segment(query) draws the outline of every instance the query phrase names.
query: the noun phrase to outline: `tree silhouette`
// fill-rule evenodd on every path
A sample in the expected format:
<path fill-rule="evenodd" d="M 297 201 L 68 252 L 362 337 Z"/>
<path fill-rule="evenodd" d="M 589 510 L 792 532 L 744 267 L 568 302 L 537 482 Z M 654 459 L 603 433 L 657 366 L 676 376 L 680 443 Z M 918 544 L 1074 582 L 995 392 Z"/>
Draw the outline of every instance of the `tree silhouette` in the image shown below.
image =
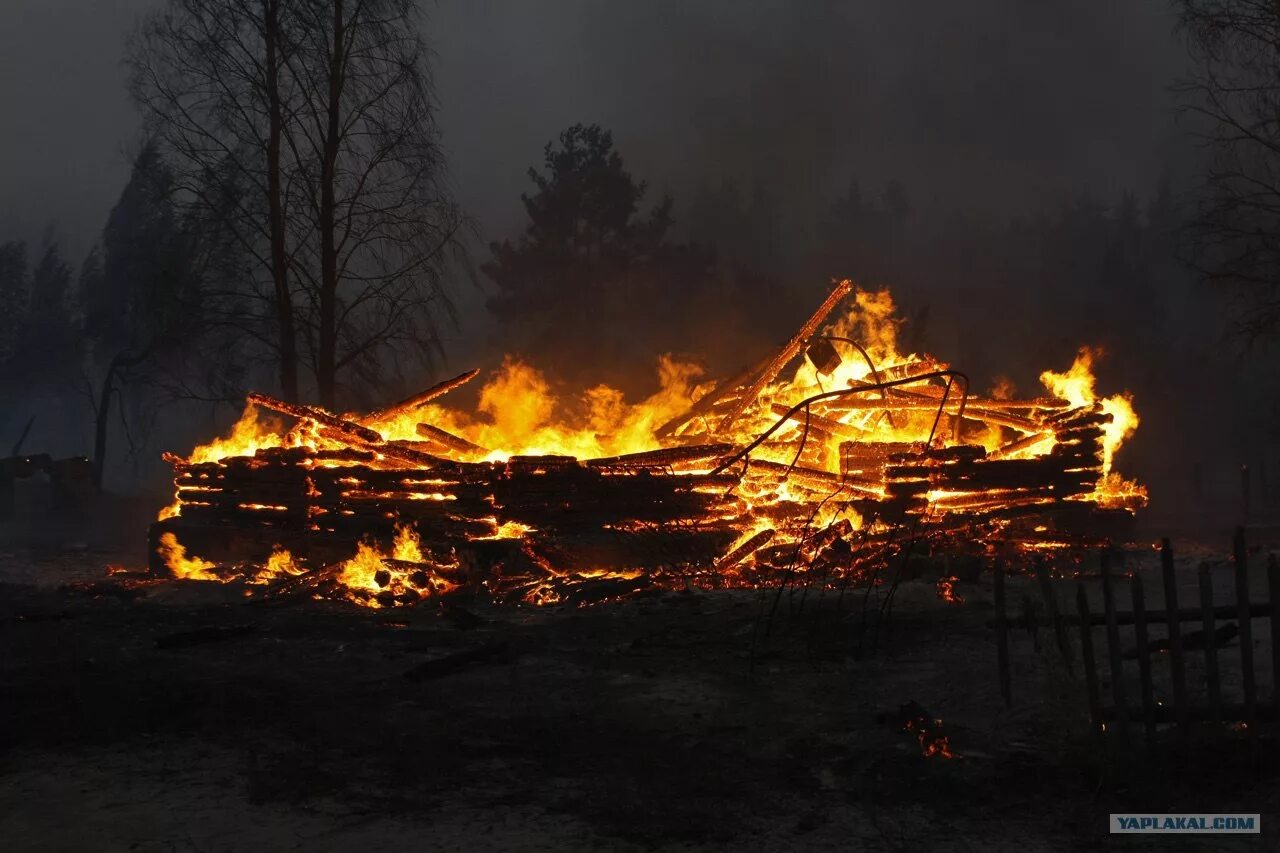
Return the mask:
<path fill-rule="evenodd" d="M 172 200 L 175 177 L 153 142 L 145 144 L 135 159 L 129 180 L 108 217 L 100 243 L 85 262 L 80 279 L 80 301 L 85 339 L 90 346 L 89 365 L 98 375 L 91 394 L 95 416 L 94 464 L 96 478 L 100 486 L 105 466 L 110 419 L 121 407 L 121 395 L 133 385 L 154 385 L 181 374 L 185 365 L 202 361 L 226 364 L 231 351 L 219 345 L 217 357 L 201 349 L 201 344 L 210 337 L 210 325 L 205 321 L 200 262 L 204 230 L 184 223 Z"/>
<path fill-rule="evenodd" d="M 696 246 L 670 243 L 672 199 L 665 197 L 643 214 L 640 209 L 648 186 L 629 174 L 609 132 L 598 125 L 577 124 L 559 134 L 558 144 L 548 143 L 544 150 L 544 173 L 530 167 L 528 174 L 537 192 L 520 196 L 530 221 L 518 240 L 491 243 L 492 259 L 481 267 L 498 288 L 488 307 L 504 323 L 509 340 L 566 376 L 603 359 L 620 367 L 638 357 L 648 358 L 655 349 L 673 340 L 672 325 L 678 327 L 679 311 L 672 311 L 672 294 L 688 293 L 711 269 L 712 255 Z M 636 340 L 637 330 L 644 330 L 646 340 Z"/>
<path fill-rule="evenodd" d="M 490 302 L 490 309 L 502 319 L 524 322 L 543 312 L 589 314 L 596 309 L 600 290 L 629 270 L 657 257 L 670 225 L 672 201 L 666 197 L 643 218 L 636 216 L 647 187 L 644 182 L 637 183 L 626 169 L 609 132 L 596 125 L 577 124 L 559 134 L 559 149 L 548 143 L 544 150 L 545 175 L 530 167 L 528 174 L 538 190 L 533 195 L 522 194 L 521 198 L 530 222 L 516 245 L 506 241 L 491 244 L 493 259 L 481 268 L 497 285 L 500 291 Z"/>
<path fill-rule="evenodd" d="M 73 323 L 69 304 L 72 269 L 62 256 L 58 245 L 51 235 L 46 238 L 43 253 L 31 272 L 30 297 L 25 326 L 26 350 L 29 354 L 28 380 L 59 377 L 75 362 L 78 349 L 78 330 Z"/>
<path fill-rule="evenodd" d="M 1245 296 L 1247 308 L 1239 317 L 1236 329 L 1247 341 L 1280 333 L 1280 77 L 1276 73 L 1280 39 L 1280 6 L 1272 0 L 1178 0 L 1179 19 L 1195 69 L 1179 86 L 1185 109 L 1197 118 L 1195 128 L 1210 155 L 1198 206 L 1187 228 L 1185 260 L 1208 281 L 1230 287 Z"/>
<path fill-rule="evenodd" d="M 175 197 L 184 214 L 230 232 L 253 263 L 240 295 L 253 309 L 243 333 L 263 346 L 263 359 L 277 363 L 282 394 L 291 398 L 303 393 L 300 368 L 310 366 L 318 401 L 333 409 L 342 388 L 372 388 L 389 356 L 411 355 L 427 362 L 441 353 L 436 321 L 452 314 L 443 276 L 449 262 L 461 254 L 465 220 L 444 184 L 431 79 L 417 4 L 414 0 L 171 0 L 147 18 L 130 45 L 131 90 L 173 172 Z"/>
<path fill-rule="evenodd" d="M 28 265 L 26 244 L 21 241 L 10 241 L 0 244 L 0 378 L 11 378 L 19 371 L 19 360 L 24 339 L 23 327 L 29 296 Z"/>

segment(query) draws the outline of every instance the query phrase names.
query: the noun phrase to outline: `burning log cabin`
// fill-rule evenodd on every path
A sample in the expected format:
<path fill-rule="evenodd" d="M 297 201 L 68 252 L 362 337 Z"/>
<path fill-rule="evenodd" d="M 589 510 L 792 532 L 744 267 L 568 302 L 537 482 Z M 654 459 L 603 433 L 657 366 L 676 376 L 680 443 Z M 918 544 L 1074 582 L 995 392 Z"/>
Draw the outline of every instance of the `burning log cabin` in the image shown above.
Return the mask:
<path fill-rule="evenodd" d="M 171 455 L 176 497 L 150 531 L 153 571 L 194 579 L 249 582 L 274 592 L 340 598 L 375 607 L 405 605 L 465 591 L 503 601 L 581 603 L 628 593 L 649 585 L 754 586 L 801 575 L 821 583 L 875 582 L 879 568 L 905 547 L 978 551 L 1009 540 L 1029 549 L 1062 545 L 1082 520 L 1129 515 L 1146 504 L 1145 490 L 1111 470 L 1115 451 L 1139 424 L 1128 395 L 1098 397 L 1087 348 L 1066 373 L 1043 372 L 1046 395 L 1025 399 L 973 394 L 966 376 L 931 356 L 898 353 L 893 298 L 841 281 L 787 344 L 739 374 L 717 382 L 701 382 L 696 368 L 667 357 L 660 359 L 661 391 L 638 405 L 606 386 L 586 391 L 571 419 L 539 373 L 510 359 L 482 389 L 477 413 L 467 414 L 436 402 L 479 375 L 472 370 L 380 411 L 341 415 L 252 393 L 232 433 L 183 457 Z"/>

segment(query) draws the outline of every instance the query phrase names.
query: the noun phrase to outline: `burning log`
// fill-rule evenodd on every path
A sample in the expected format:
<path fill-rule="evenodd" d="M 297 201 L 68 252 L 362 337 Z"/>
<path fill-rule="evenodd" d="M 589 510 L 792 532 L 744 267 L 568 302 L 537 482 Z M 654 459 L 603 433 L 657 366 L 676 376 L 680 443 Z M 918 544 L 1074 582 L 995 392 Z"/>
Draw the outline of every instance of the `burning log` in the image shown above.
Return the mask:
<path fill-rule="evenodd" d="M 733 444 L 717 443 L 655 450 L 587 460 L 585 464 L 599 468 L 660 468 L 717 460 L 729 454 L 734 448 Z"/>
<path fill-rule="evenodd" d="M 369 443 L 377 443 L 382 441 L 382 436 L 374 430 L 344 419 L 318 408 L 290 403 L 256 392 L 252 392 L 246 396 L 249 403 L 259 405 L 277 412 L 301 419 L 305 418 L 327 427 L 339 434 L 348 436 Z"/>
<path fill-rule="evenodd" d="M 364 416 L 361 420 L 367 423 L 382 420 L 390 419 L 417 409 L 469 382 L 479 374 L 480 370 L 477 368 L 442 382 L 386 408 L 372 412 Z"/>
<path fill-rule="evenodd" d="M 767 528 L 758 532 L 720 559 L 715 566 L 718 570 L 723 571 L 734 567 L 755 552 L 769 543 L 778 532 L 772 528 Z"/>
<path fill-rule="evenodd" d="M 826 318 L 852 291 L 852 282 L 845 280 L 839 282 L 817 310 L 801 328 L 766 365 L 764 369 L 752 380 L 741 399 L 716 427 L 718 433 L 725 433 L 750 405 L 755 402 L 764 386 L 773 380 L 786 364 L 792 360 L 812 337 Z"/>
<path fill-rule="evenodd" d="M 988 458 L 995 460 L 1004 459 L 1021 452 L 1029 450 L 1044 442 L 1051 440 L 1055 437 L 1051 432 L 1041 432 L 1027 435 L 1001 447 L 991 453 Z"/>
<path fill-rule="evenodd" d="M 742 398 L 744 388 L 751 379 L 765 369 L 773 357 L 769 356 L 747 368 L 737 375 L 718 384 L 710 391 L 695 402 L 689 410 L 666 423 L 654 432 L 658 439 L 667 439 L 695 418 L 707 414 L 717 405 L 726 401 L 735 402 Z"/>
<path fill-rule="evenodd" d="M 867 431 L 856 426 L 842 423 L 836 420 L 812 413 L 806 415 L 803 411 L 792 413 L 790 407 L 776 403 L 771 405 L 771 411 L 780 416 L 789 416 L 790 420 L 802 426 L 807 423 L 811 431 L 821 431 L 830 436 L 838 437 L 856 441 L 864 437 Z"/>
<path fill-rule="evenodd" d="M 432 425 L 424 423 L 420 423 L 415 426 L 418 434 L 443 447 L 456 453 L 473 456 L 483 456 L 488 455 L 490 451 L 460 437 Z"/>

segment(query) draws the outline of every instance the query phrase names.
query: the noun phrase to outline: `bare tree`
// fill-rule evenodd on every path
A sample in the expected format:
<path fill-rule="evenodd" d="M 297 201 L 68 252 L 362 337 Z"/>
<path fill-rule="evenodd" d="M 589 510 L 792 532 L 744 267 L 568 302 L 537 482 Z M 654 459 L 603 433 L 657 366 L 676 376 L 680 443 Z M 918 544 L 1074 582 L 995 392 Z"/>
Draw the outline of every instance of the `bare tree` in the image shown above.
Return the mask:
<path fill-rule="evenodd" d="M 441 351 L 434 319 L 440 311 L 453 316 L 442 278 L 448 261 L 461 255 L 464 218 L 443 183 L 443 159 L 439 150 L 430 74 L 417 6 L 412 0 L 308 0 L 298 5 L 299 41 L 287 64 L 301 94 L 297 116 L 285 133 L 295 164 L 295 266 L 307 299 L 301 326 L 314 370 L 320 403 L 333 407 L 344 372 L 368 382 L 376 378 L 387 351 L 412 350 L 427 360 Z"/>
<path fill-rule="evenodd" d="M 1177 85 L 1186 112 L 1193 116 L 1194 130 L 1210 155 L 1201 197 L 1188 227 L 1188 261 L 1210 282 L 1231 286 L 1246 300 L 1236 328 L 1249 341 L 1280 332 L 1280 3 L 1275 0 L 1176 0 L 1180 22 L 1195 69 L 1191 76 Z"/>
<path fill-rule="evenodd" d="M 240 315 L 225 319 L 254 336 L 273 353 L 278 364 L 281 394 L 295 400 L 299 393 L 298 364 L 286 221 L 288 214 L 283 137 L 295 94 L 285 67 L 292 49 L 289 38 L 294 0 L 170 0 L 166 7 L 146 17 L 130 42 L 127 61 L 131 72 L 131 93 L 142 110 L 149 133 L 162 147 L 186 207 L 229 229 L 241 246 L 256 259 L 263 276 L 248 282 L 249 294 L 262 308 L 248 317 L 274 317 L 271 333 Z"/>
<path fill-rule="evenodd" d="M 147 17 L 131 45 L 132 88 L 152 130 L 175 169 L 188 206 L 221 218 L 258 262 L 261 275 L 248 294 L 261 308 L 236 320 L 279 358 L 281 391 L 289 398 L 300 394 L 299 364 L 310 366 L 321 404 L 336 405 L 340 376 L 349 372 L 368 383 L 380 370 L 387 353 L 410 347 L 427 359 L 440 351 L 434 318 L 451 310 L 443 285 L 446 262 L 461 250 L 460 229 L 465 221 L 444 185 L 427 56 L 415 1 L 403 0 L 171 0 L 165 9 Z M 274 328 L 263 327 L 262 317 L 274 317 Z"/>
<path fill-rule="evenodd" d="M 217 339 L 207 333 L 206 313 L 217 308 L 217 300 L 206 293 L 206 284 L 218 280 L 211 267 L 235 255 L 235 246 L 203 226 L 184 222 L 172 201 L 174 177 L 159 154 L 156 143 L 147 142 L 136 156 L 130 179 L 108 217 L 99 245 L 92 251 L 81 271 L 78 306 L 82 321 L 81 333 L 88 349 L 84 387 L 95 416 L 94 460 L 95 480 L 100 486 L 105 472 L 109 429 L 113 414 L 118 414 L 126 436 L 133 443 L 123 400 L 132 390 L 135 405 L 143 399 L 160 402 L 167 383 L 186 380 L 192 362 L 214 361 L 204 347 L 217 347 L 221 356 L 227 355 Z"/>

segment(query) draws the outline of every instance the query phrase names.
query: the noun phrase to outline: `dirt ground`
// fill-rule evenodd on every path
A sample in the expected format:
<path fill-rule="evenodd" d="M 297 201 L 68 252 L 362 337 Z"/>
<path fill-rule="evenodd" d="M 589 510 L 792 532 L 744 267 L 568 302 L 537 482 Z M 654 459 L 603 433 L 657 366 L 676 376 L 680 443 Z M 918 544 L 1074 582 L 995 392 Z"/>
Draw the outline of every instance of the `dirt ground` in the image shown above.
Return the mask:
<path fill-rule="evenodd" d="M 77 547 L 0 552 L 0 848 L 11 851 L 542 850 L 915 850 L 1276 849 L 1280 844 L 1280 762 L 1272 732 L 1208 732 L 1185 758 L 1171 743 L 1149 750 L 1096 741 L 1085 726 L 1083 686 L 1065 674 L 1048 637 L 1017 632 L 1012 639 L 1014 703 L 1006 709 L 997 689 L 990 578 L 957 586 L 964 603 L 945 604 L 926 580 L 903 584 L 872 654 L 867 633 L 858 656 L 861 594 L 791 597 L 743 591 L 655 593 L 585 608 L 493 608 L 473 602 L 448 610 L 371 611 L 325 602 L 263 603 L 233 585 L 168 582 L 132 589 L 108 582 L 103 567 L 118 557 Z M 1185 839 L 1107 836 L 1109 812 L 1262 812 L 1263 837 Z M 894 712 L 912 700 L 942 719 L 955 758 L 926 757 Z M 1009 599 L 1016 603 L 1034 587 L 1014 578 Z M 1131 563 L 1148 572 L 1155 561 L 1139 554 Z"/>

